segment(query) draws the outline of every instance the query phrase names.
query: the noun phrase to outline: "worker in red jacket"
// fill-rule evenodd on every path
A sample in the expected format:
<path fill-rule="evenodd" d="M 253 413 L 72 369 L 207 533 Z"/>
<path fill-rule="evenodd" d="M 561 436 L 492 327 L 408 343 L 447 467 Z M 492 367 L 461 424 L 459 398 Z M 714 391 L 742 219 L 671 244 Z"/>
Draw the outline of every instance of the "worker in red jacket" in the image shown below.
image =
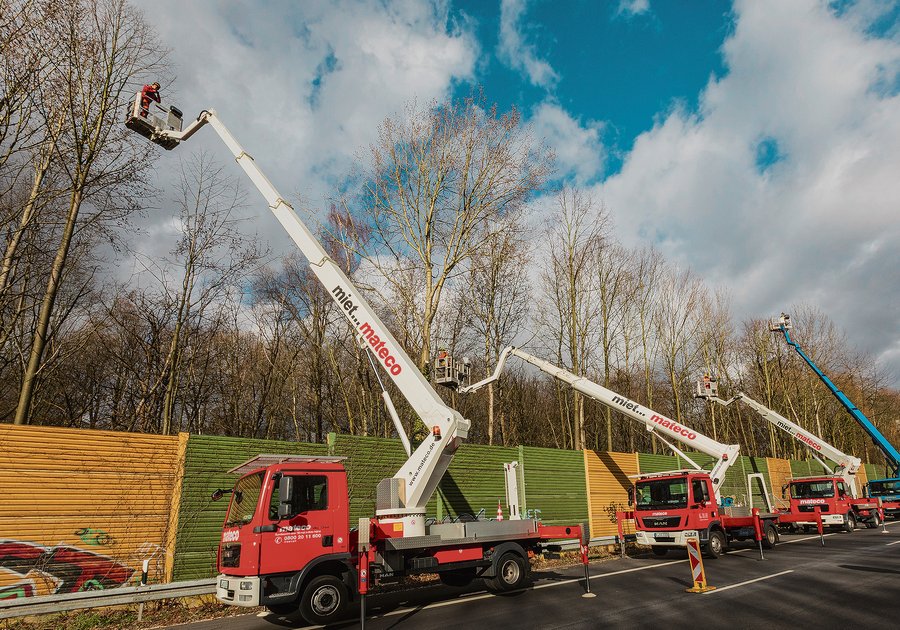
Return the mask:
<path fill-rule="evenodd" d="M 149 112 L 150 101 L 152 100 L 160 104 L 161 100 L 159 93 L 160 85 L 157 81 L 148 85 L 144 85 L 141 91 L 141 116 L 146 118 Z"/>

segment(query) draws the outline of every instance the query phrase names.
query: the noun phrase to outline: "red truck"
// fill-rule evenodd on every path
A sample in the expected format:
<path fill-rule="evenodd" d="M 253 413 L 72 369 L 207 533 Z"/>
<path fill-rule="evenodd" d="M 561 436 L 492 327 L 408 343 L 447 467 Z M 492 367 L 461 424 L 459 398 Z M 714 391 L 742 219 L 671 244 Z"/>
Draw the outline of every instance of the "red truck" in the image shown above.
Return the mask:
<path fill-rule="evenodd" d="M 347 475 L 340 457 L 261 455 L 230 471 L 242 475 L 234 486 L 217 554 L 218 575 L 216 597 L 224 603 L 247 607 L 264 606 L 280 616 L 298 612 L 310 624 L 326 624 L 341 618 L 358 594 L 362 576 L 367 587 L 412 574 L 436 573 L 444 584 L 461 587 L 480 577 L 490 591 L 501 592 L 521 588 L 528 580 L 532 556 L 555 548 L 548 543 L 553 539 L 583 538 L 582 526 L 545 526 L 535 520 L 479 520 L 425 525 L 425 535 L 405 536 L 403 522 L 371 518 L 360 519 L 358 528 L 350 529 Z M 368 567 L 368 574 L 361 575 L 360 566 Z M 360 542 L 366 543 L 363 553 L 359 552 Z M 217 491 L 214 498 L 227 492 Z"/>
<path fill-rule="evenodd" d="M 877 500 L 869 498 L 853 498 L 841 477 L 827 476 L 813 476 L 792 479 L 783 490 L 783 495 L 790 500 L 789 514 L 810 516 L 808 521 L 796 521 L 792 526 L 810 529 L 817 524 L 812 516 L 816 506 L 820 509 L 823 525 L 842 529 L 847 532 L 852 532 L 860 523 L 869 528 L 875 528 L 882 524 L 883 516 Z"/>
<path fill-rule="evenodd" d="M 868 498 L 857 498 L 857 492 L 855 475 L 862 465 L 861 459 L 841 451 L 806 429 L 755 400 L 742 391 L 726 401 L 718 397 L 716 379 L 706 375 L 697 384 L 697 397 L 709 400 L 726 407 L 740 401 L 755 410 L 758 415 L 780 430 L 785 432 L 809 449 L 813 458 L 821 464 L 824 470 L 831 471 L 835 474 L 792 479 L 781 491 L 784 498 L 790 490 L 790 508 L 782 513 L 781 522 L 792 530 L 817 526 L 817 522 L 813 516 L 816 506 L 820 508 L 822 524 L 826 526 L 839 527 L 849 532 L 854 530 L 859 522 L 871 528 L 877 527 L 883 521 L 883 512 L 876 499 Z M 827 461 L 834 462 L 832 467 Z"/>
<path fill-rule="evenodd" d="M 707 557 L 717 558 L 734 542 L 761 540 L 763 548 L 773 548 L 778 542 L 778 514 L 756 512 L 743 506 L 721 506 L 715 499 L 714 486 L 709 474 L 694 469 L 641 475 L 635 484 L 633 504 L 637 543 L 649 545 L 655 555 L 664 556 L 670 548 L 684 548 L 687 534 L 696 531 Z"/>

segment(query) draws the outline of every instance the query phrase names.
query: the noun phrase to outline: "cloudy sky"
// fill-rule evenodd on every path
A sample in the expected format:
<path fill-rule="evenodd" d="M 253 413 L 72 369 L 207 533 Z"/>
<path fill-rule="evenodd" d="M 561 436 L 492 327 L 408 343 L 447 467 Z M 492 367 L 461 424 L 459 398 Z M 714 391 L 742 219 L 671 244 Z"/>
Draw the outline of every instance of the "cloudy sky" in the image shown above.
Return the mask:
<path fill-rule="evenodd" d="M 736 319 L 770 316 L 799 301 L 818 307 L 846 331 L 851 344 L 875 355 L 900 382 L 900 62 L 900 3 L 895 0 L 824 1 L 810 0 L 697 0 L 687 3 L 658 0 L 508 0 L 265 2 L 157 0 L 147 12 L 172 55 L 174 80 L 162 94 L 190 115 L 213 106 L 283 193 L 309 207 L 321 208 L 374 136 L 379 121 L 400 111 L 405 103 L 466 94 L 478 84 L 502 110 L 515 105 L 558 154 L 557 175 L 591 189 L 610 209 L 619 239 L 630 245 L 653 243 L 673 262 L 694 268 L 711 286 L 730 288 Z M 292 249 L 274 221 L 265 216 L 252 229 L 267 238 L 276 253 Z M 228 158 L 212 134 L 200 135 L 192 147 Z M 160 155 L 160 179 L 164 185 L 173 160 Z"/>

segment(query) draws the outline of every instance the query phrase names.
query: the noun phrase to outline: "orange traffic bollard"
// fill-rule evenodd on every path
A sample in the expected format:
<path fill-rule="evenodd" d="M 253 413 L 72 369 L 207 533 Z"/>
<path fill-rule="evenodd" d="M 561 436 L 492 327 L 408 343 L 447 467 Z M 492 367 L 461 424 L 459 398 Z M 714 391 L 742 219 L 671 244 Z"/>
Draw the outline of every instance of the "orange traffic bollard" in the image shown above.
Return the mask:
<path fill-rule="evenodd" d="M 696 534 L 685 538 L 692 574 L 693 587 L 686 589 L 686 592 L 697 593 L 707 592 L 716 588 L 707 584 L 702 558 L 699 538 Z"/>

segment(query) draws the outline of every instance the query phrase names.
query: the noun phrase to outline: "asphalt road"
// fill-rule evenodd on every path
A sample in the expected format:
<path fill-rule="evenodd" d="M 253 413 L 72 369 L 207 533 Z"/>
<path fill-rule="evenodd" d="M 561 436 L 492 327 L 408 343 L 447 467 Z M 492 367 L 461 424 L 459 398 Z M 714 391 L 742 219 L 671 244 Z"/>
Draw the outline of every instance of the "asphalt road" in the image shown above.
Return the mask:
<path fill-rule="evenodd" d="M 809 628 L 885 627 L 895 624 L 900 593 L 900 522 L 889 523 L 887 535 L 879 529 L 826 535 L 823 549 L 817 536 L 784 536 L 780 545 L 760 561 L 757 550 L 749 548 L 706 562 L 708 583 L 718 588 L 702 595 L 684 592 L 691 583 L 685 552 L 672 552 L 665 559 L 648 556 L 628 558 L 591 565 L 591 589 L 597 597 L 583 599 L 584 585 L 581 566 L 533 574 L 535 584 L 527 590 L 500 596 L 489 594 L 474 585 L 467 589 L 434 586 L 368 597 L 367 630 L 434 628 L 594 628 L 598 627 L 659 628 L 745 628 L 761 626 Z M 175 626 L 180 630 L 270 630 L 305 627 L 273 616 L 246 615 Z M 335 627 L 348 629 L 358 627 L 357 620 Z"/>

